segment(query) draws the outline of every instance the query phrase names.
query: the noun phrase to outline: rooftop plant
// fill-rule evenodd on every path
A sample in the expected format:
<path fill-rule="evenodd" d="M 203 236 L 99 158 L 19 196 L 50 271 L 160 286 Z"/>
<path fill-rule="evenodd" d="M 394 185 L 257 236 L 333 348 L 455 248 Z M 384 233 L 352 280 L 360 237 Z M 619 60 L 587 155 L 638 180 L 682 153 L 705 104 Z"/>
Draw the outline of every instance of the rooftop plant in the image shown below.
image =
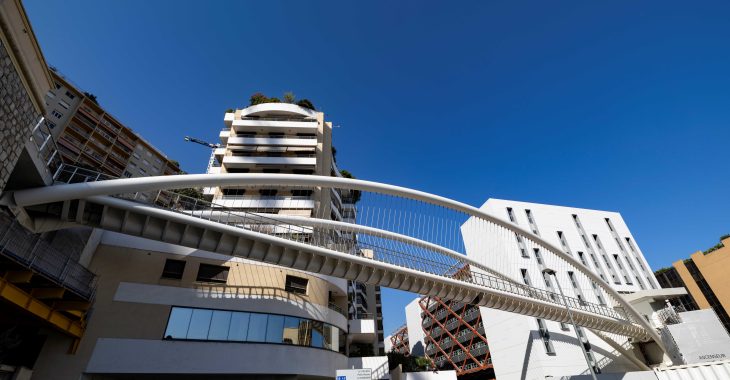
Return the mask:
<path fill-rule="evenodd" d="M 295 95 L 290 91 L 283 94 L 283 101 L 285 103 L 295 104 L 301 107 L 306 108 L 313 110 L 317 110 L 316 109 L 311 101 L 307 99 L 303 99 L 296 101 Z M 276 97 L 267 97 L 264 93 L 258 92 L 251 95 L 250 100 L 250 106 L 265 103 L 278 103 L 282 102 L 282 100 Z"/>
<path fill-rule="evenodd" d="M 719 243 L 714 246 L 702 252 L 705 254 L 708 254 L 724 247 L 724 245 L 721 241 L 730 237 L 730 234 L 725 234 L 720 237 L 720 243 Z"/>
<path fill-rule="evenodd" d="M 84 96 L 88 98 L 91 101 L 98 105 L 97 97 L 93 94 L 88 92 L 83 92 Z"/>
<path fill-rule="evenodd" d="M 361 191 L 359 190 L 353 190 L 353 203 L 358 203 L 361 198 Z M 357 178 L 348 171 L 343 169 L 341 171 L 340 169 L 340 173 L 344 178 L 355 179 Z"/>

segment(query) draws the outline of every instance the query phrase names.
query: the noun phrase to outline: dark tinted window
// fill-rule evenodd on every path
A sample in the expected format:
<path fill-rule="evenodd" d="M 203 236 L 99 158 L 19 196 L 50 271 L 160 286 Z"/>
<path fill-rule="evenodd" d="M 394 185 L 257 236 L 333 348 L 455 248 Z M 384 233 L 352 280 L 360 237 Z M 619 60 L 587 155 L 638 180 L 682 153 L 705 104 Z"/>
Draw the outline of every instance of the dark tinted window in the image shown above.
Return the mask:
<path fill-rule="evenodd" d="M 211 282 L 216 282 L 225 283 L 227 279 L 229 268 L 224 266 L 211 265 L 207 264 L 200 264 L 196 280 L 198 281 Z"/>

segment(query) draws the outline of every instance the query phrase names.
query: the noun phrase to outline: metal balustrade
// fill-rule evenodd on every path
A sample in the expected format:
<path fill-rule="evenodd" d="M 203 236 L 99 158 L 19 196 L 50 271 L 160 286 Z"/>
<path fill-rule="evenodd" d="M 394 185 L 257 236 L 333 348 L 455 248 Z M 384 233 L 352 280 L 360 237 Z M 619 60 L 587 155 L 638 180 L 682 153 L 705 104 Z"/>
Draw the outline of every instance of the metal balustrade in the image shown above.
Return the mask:
<path fill-rule="evenodd" d="M 521 304 L 520 308 L 530 307 L 529 315 L 548 313 L 545 318 L 565 319 L 564 310 L 566 305 L 573 309 L 577 318 L 587 321 L 596 316 L 587 326 L 594 328 L 609 328 L 605 331 L 621 332 L 642 339 L 653 336 L 636 312 L 612 290 L 601 285 L 616 303 L 626 307 L 630 314 L 620 309 L 603 306 L 568 296 L 562 297 L 552 291 L 520 283 L 478 263 L 447 247 L 452 246 L 441 231 L 429 231 L 438 222 L 434 218 L 375 204 L 370 214 L 364 215 L 359 205 L 355 223 L 346 223 L 314 218 L 304 219 L 286 215 L 232 209 L 205 200 L 188 197 L 170 190 L 155 190 L 134 192 L 131 183 L 147 183 L 145 189 L 155 188 L 156 185 L 131 178 L 129 184 L 121 193 L 102 193 L 113 197 L 153 205 L 169 212 L 292 241 L 298 243 L 371 260 L 407 269 L 417 273 L 448 279 L 449 283 L 461 283 L 476 296 L 481 288 L 491 297 L 496 295 Z M 233 175 L 225 177 L 216 175 L 180 176 L 175 177 L 193 177 L 197 181 L 230 181 L 232 187 L 235 180 L 265 178 L 266 182 L 259 181 L 246 187 L 287 186 L 311 189 L 324 183 L 365 183 L 361 181 L 299 175 Z M 63 167 L 55 178 L 57 182 L 76 183 L 108 180 L 109 177 L 78 168 Z M 568 263 L 568 268 L 581 273 L 581 268 L 570 267 L 575 264 L 563 252 L 528 232 L 520 232 L 532 244 L 537 244 Z M 482 220 L 485 226 L 502 229 L 513 236 L 517 228 L 485 216 Z M 374 184 L 342 187 L 347 190 L 372 191 L 377 195 Z M 427 205 L 430 200 L 426 195 L 419 195 L 414 199 Z M 384 202 L 398 202 L 408 199 L 392 196 Z M 412 234 L 407 229 L 415 225 L 424 227 Z M 467 206 L 458 206 L 458 212 L 466 212 Z M 478 296 L 472 303 L 484 305 Z M 427 306 L 429 311 L 437 309 L 437 304 Z M 517 312 L 524 312 L 511 306 L 503 306 Z M 283 183 L 295 177 L 298 182 Z M 388 224 L 396 226 L 392 231 L 386 228 Z M 176 179 L 160 179 L 160 181 L 181 181 Z M 392 190 L 383 190 L 384 198 Z M 373 252 L 364 257 L 363 251 Z M 330 188 L 337 190 L 336 184 L 332 184 Z M 315 185 L 309 185 L 315 181 L 322 181 Z M 591 279 L 593 274 L 585 273 Z"/>
<path fill-rule="evenodd" d="M 52 282 L 74 293 L 84 299 L 91 300 L 95 293 L 97 277 L 73 258 L 59 251 L 46 241 L 42 239 L 40 235 L 31 233 L 18 223 L 15 219 L 0 212 L 0 254 L 11 259 L 20 265 L 33 270 Z"/>

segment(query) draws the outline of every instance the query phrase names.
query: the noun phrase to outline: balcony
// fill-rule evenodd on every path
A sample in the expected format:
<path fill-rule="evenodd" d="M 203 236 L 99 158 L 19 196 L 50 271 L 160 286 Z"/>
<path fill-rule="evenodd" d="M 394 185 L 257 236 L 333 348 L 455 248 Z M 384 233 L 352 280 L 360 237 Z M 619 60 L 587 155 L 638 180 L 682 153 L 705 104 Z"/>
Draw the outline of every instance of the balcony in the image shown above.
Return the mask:
<path fill-rule="evenodd" d="M 316 136 L 266 136 L 264 137 L 227 137 L 227 144 L 232 145 L 280 146 L 303 147 L 317 147 L 317 140 Z"/>
<path fill-rule="evenodd" d="M 300 157 L 294 156 L 280 157 L 258 156 L 225 156 L 223 159 L 223 164 L 231 168 L 252 168 L 258 165 L 281 165 L 304 166 L 308 166 L 315 167 L 318 159 L 313 155 L 310 157 Z"/>
<path fill-rule="evenodd" d="M 248 196 L 245 195 L 241 196 L 225 196 L 215 199 L 214 204 L 230 208 L 263 208 L 286 209 L 313 209 L 315 205 L 314 200 L 307 196 L 258 196 L 254 195 Z"/>
<path fill-rule="evenodd" d="M 318 130 L 318 125 L 317 121 L 295 121 L 273 120 L 262 120 L 258 119 L 254 120 L 248 119 L 242 120 L 233 120 L 231 124 L 233 128 L 236 132 L 252 131 L 261 132 L 281 132 L 294 134 L 295 133 L 314 133 Z"/>

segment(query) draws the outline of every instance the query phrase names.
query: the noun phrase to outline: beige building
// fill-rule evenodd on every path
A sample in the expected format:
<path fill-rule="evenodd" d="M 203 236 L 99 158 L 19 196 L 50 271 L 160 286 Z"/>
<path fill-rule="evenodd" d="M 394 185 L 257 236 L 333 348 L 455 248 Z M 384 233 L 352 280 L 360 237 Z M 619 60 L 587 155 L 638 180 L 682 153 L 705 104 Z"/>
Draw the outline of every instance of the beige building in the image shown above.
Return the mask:
<path fill-rule="evenodd" d="M 51 71 L 54 87 L 45 94 L 45 103 L 48 110 L 46 116 L 47 123 L 56 141 L 58 149 L 65 163 L 86 168 L 115 177 L 136 177 L 177 174 L 180 170 L 178 163 L 167 156 L 131 129 L 118 120 L 97 103 L 95 96 L 78 88 L 52 67 Z"/>
<path fill-rule="evenodd" d="M 345 350 L 347 318 L 333 307 L 345 309 L 347 300 L 342 296 L 333 303 L 328 294 L 345 294 L 345 284 L 335 279 L 313 274 L 109 232 L 97 231 L 98 245 L 91 258 L 89 268 L 100 277 L 91 319 L 75 354 L 68 354 L 69 338 L 59 334 L 49 335 L 34 367 L 34 379 L 119 379 L 143 376 L 186 375 L 192 378 L 209 378 L 215 375 L 260 374 L 275 378 L 289 378 L 293 375 L 318 378 L 331 376 L 337 368 L 346 368 Z"/>
<path fill-rule="evenodd" d="M 295 379 L 332 378 L 338 368 L 361 368 L 382 350 L 379 289 L 341 279 L 125 235 L 96 230 L 80 261 L 98 276 L 96 296 L 86 330 L 74 354 L 68 354 L 69 338 L 59 334 L 49 334 L 34 367 L 34 379 L 119 379 L 170 376 L 198 379 L 232 376 L 248 378 Z M 264 103 L 225 114 L 226 129 L 221 132 L 222 147 L 214 151 L 208 173 L 282 173 L 339 175 L 331 150 L 332 128 L 323 113 L 291 104 Z M 255 212 L 260 216 L 289 215 L 341 220 L 355 217 L 354 194 L 314 188 L 224 186 L 205 189 L 206 197 L 213 200 L 213 206 L 240 213 Z M 383 357 L 377 367 L 387 369 L 387 360 Z M 302 232 L 301 240 L 311 238 L 312 232 Z"/>
<path fill-rule="evenodd" d="M 695 305 L 701 309 L 713 309 L 726 329 L 730 332 L 730 317 L 728 313 L 730 309 L 730 276 L 728 276 L 728 268 L 730 268 L 730 235 L 724 235 L 719 244 L 705 251 L 698 251 L 694 253 L 687 259 L 674 262 L 671 267 L 658 270 L 656 275 L 662 287 L 685 287 L 692 299 L 682 304 L 686 309 L 693 310 Z"/>

